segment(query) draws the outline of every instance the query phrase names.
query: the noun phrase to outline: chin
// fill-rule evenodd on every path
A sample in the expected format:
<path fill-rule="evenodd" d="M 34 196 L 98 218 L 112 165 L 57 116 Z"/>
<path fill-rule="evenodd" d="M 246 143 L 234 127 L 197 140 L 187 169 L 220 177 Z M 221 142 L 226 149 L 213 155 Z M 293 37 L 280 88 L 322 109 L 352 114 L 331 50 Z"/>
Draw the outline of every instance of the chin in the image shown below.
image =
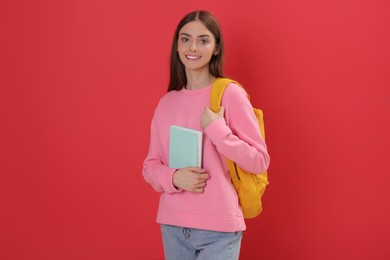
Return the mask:
<path fill-rule="evenodd" d="M 206 67 L 208 67 L 208 64 L 197 64 L 199 65 L 184 63 L 184 67 L 185 65 L 186 69 L 191 70 L 201 70 L 205 68 Z"/>

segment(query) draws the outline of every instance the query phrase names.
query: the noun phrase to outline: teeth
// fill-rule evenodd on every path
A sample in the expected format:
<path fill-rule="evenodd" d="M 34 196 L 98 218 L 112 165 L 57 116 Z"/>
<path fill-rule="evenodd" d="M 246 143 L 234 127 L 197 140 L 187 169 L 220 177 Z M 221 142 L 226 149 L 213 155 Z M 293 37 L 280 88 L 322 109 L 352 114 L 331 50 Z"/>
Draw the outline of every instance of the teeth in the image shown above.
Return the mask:
<path fill-rule="evenodd" d="M 191 56 L 187 55 L 186 57 L 190 59 L 196 59 L 200 57 L 196 56 Z"/>

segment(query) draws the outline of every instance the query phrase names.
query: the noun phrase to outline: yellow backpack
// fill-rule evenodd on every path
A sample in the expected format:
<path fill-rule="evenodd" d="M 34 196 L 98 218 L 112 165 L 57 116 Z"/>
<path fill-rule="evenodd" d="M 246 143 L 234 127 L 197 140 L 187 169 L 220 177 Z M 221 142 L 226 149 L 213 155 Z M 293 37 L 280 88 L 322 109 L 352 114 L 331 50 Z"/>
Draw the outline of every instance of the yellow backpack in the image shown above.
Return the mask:
<path fill-rule="evenodd" d="M 232 161 L 228 159 L 226 159 L 233 185 L 234 185 L 238 195 L 240 205 L 242 209 L 244 218 L 253 218 L 258 216 L 262 211 L 262 204 L 261 199 L 266 187 L 269 183 L 268 181 L 267 172 L 260 174 L 254 174 L 247 172 L 242 169 Z M 210 95 L 210 109 L 215 112 L 219 112 L 222 98 L 225 89 L 229 83 L 234 83 L 242 87 L 238 82 L 227 78 L 217 78 L 212 85 Z M 253 108 L 255 115 L 259 123 L 262 137 L 265 138 L 263 115 L 261 109 Z"/>

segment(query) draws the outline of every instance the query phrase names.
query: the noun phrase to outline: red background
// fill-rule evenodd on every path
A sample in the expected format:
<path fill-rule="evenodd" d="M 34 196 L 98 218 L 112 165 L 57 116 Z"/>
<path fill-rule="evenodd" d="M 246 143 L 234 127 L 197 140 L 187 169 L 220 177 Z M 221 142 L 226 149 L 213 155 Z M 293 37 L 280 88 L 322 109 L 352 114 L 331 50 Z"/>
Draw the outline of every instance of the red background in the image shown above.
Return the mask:
<path fill-rule="evenodd" d="M 240 259 L 390 259 L 390 190 L 389 163 L 390 101 L 389 2 L 384 0 L 318 1 L 307 0 L 245 1 L 228 0 L 220 1 L 189 0 L 145 1 L 38 1 L 4 1 L 0 4 L 1 48 L 0 106 L 1 110 L 1 172 L 0 259 L 162 259 L 162 249 L 159 228 L 155 221 L 158 196 L 142 178 L 142 164 L 147 152 L 151 117 L 159 98 L 165 93 L 168 80 L 168 59 L 173 32 L 180 18 L 193 9 L 209 9 L 220 20 L 226 43 L 226 71 L 229 76 L 243 83 L 251 94 L 253 103 L 265 111 L 267 142 L 271 156 L 270 185 L 264 198 L 264 212 L 259 218 L 248 221 Z"/>

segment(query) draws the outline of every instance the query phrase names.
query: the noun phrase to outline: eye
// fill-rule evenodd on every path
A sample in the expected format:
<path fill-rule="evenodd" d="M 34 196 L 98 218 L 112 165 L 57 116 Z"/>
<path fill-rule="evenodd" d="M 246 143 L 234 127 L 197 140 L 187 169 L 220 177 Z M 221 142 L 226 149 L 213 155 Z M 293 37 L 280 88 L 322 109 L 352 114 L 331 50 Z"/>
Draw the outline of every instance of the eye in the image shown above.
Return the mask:
<path fill-rule="evenodd" d="M 183 43 L 187 42 L 190 40 L 186 37 L 182 37 L 181 40 Z"/>
<path fill-rule="evenodd" d="M 199 42 L 204 45 L 208 43 L 208 40 L 206 39 L 200 39 Z"/>

